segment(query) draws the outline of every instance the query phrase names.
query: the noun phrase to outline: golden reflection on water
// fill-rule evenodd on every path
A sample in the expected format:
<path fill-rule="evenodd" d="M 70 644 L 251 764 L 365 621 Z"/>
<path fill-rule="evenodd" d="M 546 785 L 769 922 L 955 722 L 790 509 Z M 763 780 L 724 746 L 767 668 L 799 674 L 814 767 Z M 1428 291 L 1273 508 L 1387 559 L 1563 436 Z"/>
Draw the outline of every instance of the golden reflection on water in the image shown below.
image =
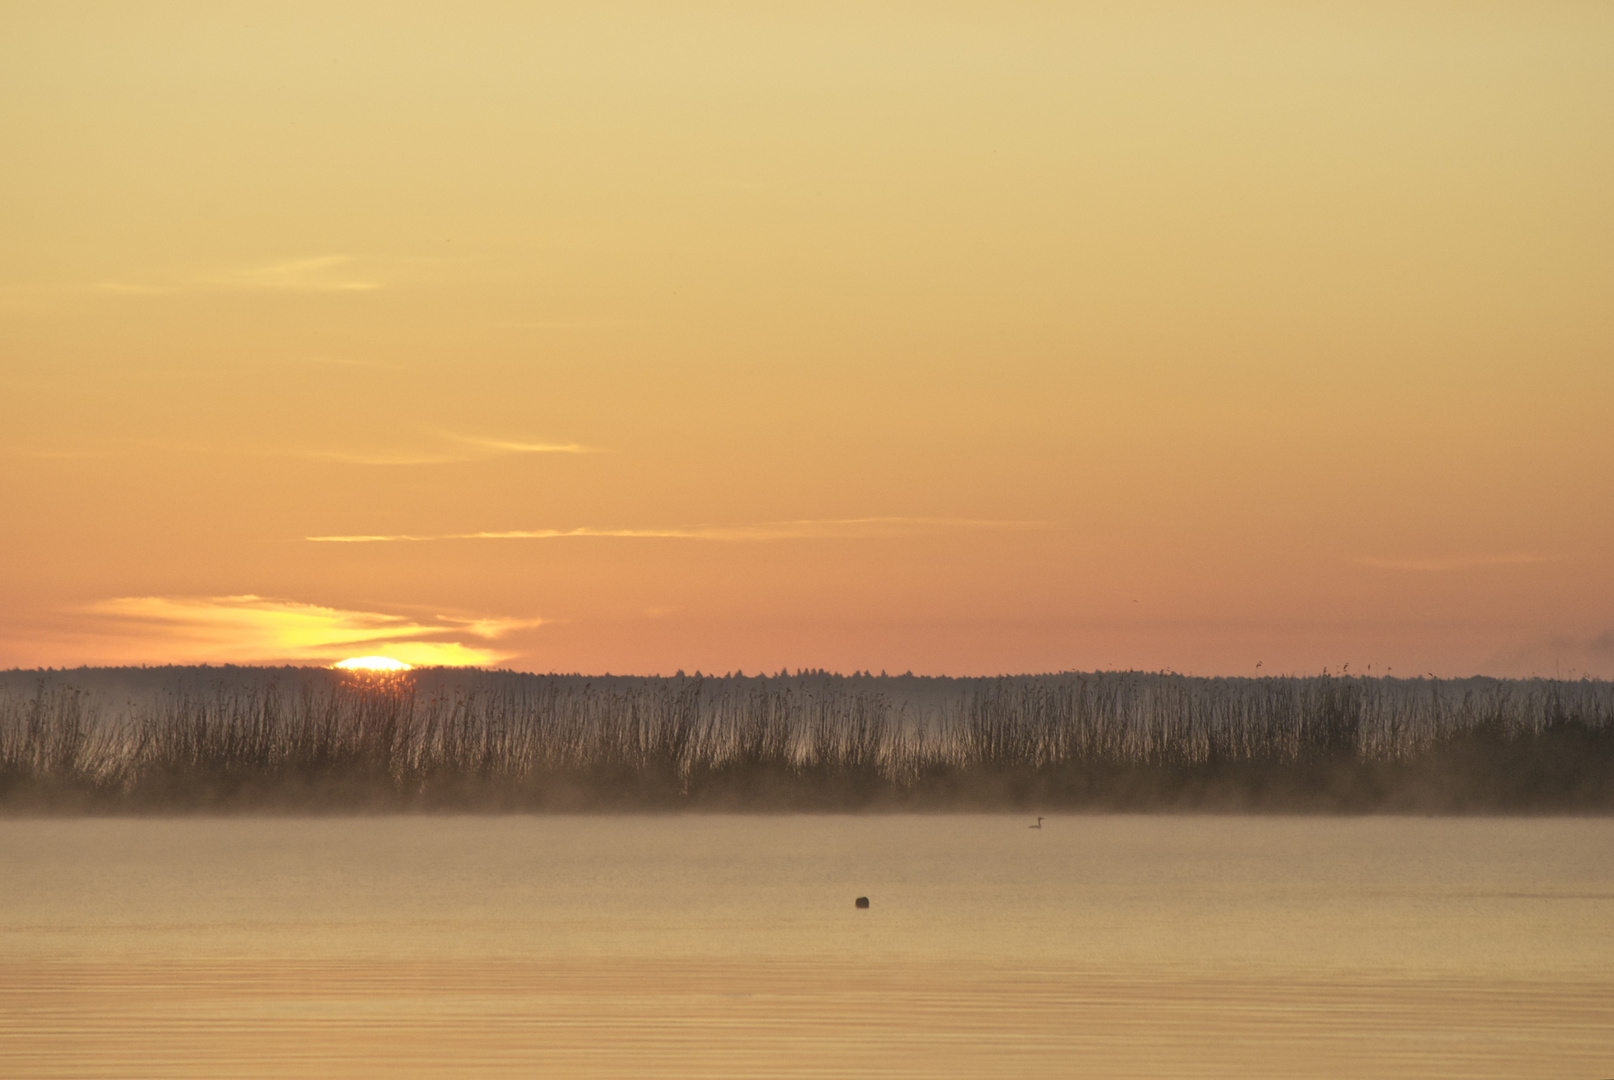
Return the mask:
<path fill-rule="evenodd" d="M 1485 1077 L 1614 1076 L 1614 822 L 1578 821 L 1057 817 L 1039 834 L 1006 817 L 694 817 L 0 822 L 0 1074 L 9 1077 L 552 1076 Z"/>

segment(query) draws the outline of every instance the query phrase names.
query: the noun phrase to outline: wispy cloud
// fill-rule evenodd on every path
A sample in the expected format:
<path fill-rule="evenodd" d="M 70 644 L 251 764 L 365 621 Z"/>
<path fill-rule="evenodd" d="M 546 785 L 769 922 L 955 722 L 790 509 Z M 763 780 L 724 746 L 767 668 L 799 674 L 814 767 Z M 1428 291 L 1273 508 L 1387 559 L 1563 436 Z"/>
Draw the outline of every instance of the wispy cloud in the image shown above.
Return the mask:
<path fill-rule="evenodd" d="M 168 281 L 148 282 L 108 281 L 96 283 L 93 287 L 96 291 L 120 295 L 156 296 L 214 292 L 332 293 L 373 291 L 383 288 L 383 282 L 372 276 L 356 274 L 353 269 L 354 257 L 347 255 L 325 255 L 270 264 L 236 267 Z"/>
<path fill-rule="evenodd" d="M 461 454 L 401 451 L 395 452 L 381 451 L 305 449 L 296 449 L 285 451 L 270 451 L 272 455 L 343 464 L 371 466 L 400 466 L 454 464 L 477 460 L 473 456 Z"/>
<path fill-rule="evenodd" d="M 661 539 L 727 542 L 760 542 L 812 539 L 867 539 L 908 536 L 947 531 L 1028 529 L 1047 526 L 1047 522 L 940 518 L 878 517 L 870 518 L 801 520 L 731 525 L 711 524 L 664 528 L 596 528 L 512 530 L 438 534 L 362 534 L 311 536 L 304 538 L 311 542 L 334 543 L 432 542 L 455 540 L 544 540 L 582 538 Z"/>
<path fill-rule="evenodd" d="M 490 324 L 496 329 L 528 330 L 577 329 L 599 328 L 614 325 L 608 320 L 556 319 L 541 319 L 543 320 L 509 321 Z"/>
<path fill-rule="evenodd" d="M 575 443 L 558 443 L 506 440 L 447 434 L 448 438 L 487 454 L 497 455 L 508 454 L 540 454 L 551 453 L 580 454 L 598 452 L 593 448 Z"/>
<path fill-rule="evenodd" d="M 485 438 L 447 433 L 422 433 L 418 445 L 397 447 L 322 447 L 189 442 L 169 439 L 98 439 L 84 446 L 0 447 L 0 454 L 14 454 L 31 458 L 71 460 L 120 456 L 139 451 L 210 455 L 230 454 L 251 457 L 286 458 L 351 465 L 383 467 L 459 464 L 510 456 L 549 454 L 575 455 L 599 453 L 600 449 L 577 443 Z"/>
<path fill-rule="evenodd" d="M 540 626 L 544 620 L 439 616 L 426 620 L 248 595 L 217 597 L 144 596 L 109 599 L 89 606 L 88 613 L 106 620 L 103 631 L 112 636 L 134 640 L 147 654 L 173 662 L 252 662 L 275 661 L 329 663 L 358 653 L 381 654 L 415 665 L 490 665 L 514 654 L 462 639 L 493 642 L 518 629 Z"/>
<path fill-rule="evenodd" d="M 80 449 L 47 449 L 14 451 L 26 457 L 43 460 L 57 460 L 70 461 L 100 459 L 123 456 L 124 451 L 117 449 L 97 449 L 84 448 Z"/>
<path fill-rule="evenodd" d="M 1411 559 L 1364 556 L 1352 560 L 1360 565 L 1386 570 L 1416 572 L 1445 572 L 1490 567 L 1537 564 L 1557 561 L 1556 557 L 1531 554 L 1494 554 L 1490 555 L 1466 555 L 1432 558 Z"/>
<path fill-rule="evenodd" d="M 147 296 L 173 295 L 189 291 L 195 291 L 195 289 L 176 285 L 163 285 L 141 284 L 113 281 L 95 283 L 92 287 L 94 291 L 118 295 Z"/>
<path fill-rule="evenodd" d="M 353 276 L 349 266 L 356 260 L 346 255 L 327 255 L 261 266 L 242 268 L 218 276 L 210 280 L 223 287 L 254 291 L 329 292 L 370 291 L 383 287 L 379 281 Z"/>
<path fill-rule="evenodd" d="M 370 358 L 363 358 L 323 355 L 313 355 L 299 358 L 302 362 L 331 367 L 351 368 L 394 371 L 398 369 L 398 365 Z"/>
<path fill-rule="evenodd" d="M 434 448 L 390 450 L 300 449 L 287 452 L 288 456 L 346 464 L 381 466 L 397 466 L 465 463 L 503 456 L 545 454 L 586 454 L 600 452 L 595 448 L 576 443 L 569 443 L 506 439 L 472 436 L 448 432 L 437 432 L 433 437 L 438 441 Z"/>

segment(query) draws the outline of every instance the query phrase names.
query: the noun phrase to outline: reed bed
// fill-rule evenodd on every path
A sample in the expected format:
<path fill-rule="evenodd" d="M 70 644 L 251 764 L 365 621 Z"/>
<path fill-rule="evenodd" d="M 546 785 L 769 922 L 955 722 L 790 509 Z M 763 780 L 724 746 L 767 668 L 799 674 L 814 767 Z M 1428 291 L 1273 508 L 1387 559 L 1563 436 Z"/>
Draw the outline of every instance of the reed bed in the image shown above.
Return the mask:
<path fill-rule="evenodd" d="M 1614 809 L 1614 683 L 1588 680 L 1404 680 L 1349 677 L 1218 679 L 1139 673 L 1088 673 L 973 680 L 849 677 L 812 673 L 756 678 L 603 679 L 444 671 L 365 677 L 289 669 L 279 674 L 215 671 L 158 687 L 142 701 L 113 708 L 110 695 L 74 685 L 72 673 L 40 677 L 31 691 L 0 690 L 0 805 L 12 812 L 355 811 L 440 810 L 498 811 L 1024 809 L 1502 812 L 1607 812 Z"/>

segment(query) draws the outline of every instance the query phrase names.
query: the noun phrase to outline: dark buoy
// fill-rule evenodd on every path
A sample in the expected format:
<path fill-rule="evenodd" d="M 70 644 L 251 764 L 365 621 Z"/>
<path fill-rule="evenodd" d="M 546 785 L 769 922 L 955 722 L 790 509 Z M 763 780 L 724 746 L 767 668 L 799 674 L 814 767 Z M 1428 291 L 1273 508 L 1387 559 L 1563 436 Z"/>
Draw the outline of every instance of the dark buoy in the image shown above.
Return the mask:
<path fill-rule="evenodd" d="M 856 898 L 855 905 L 857 909 L 868 909 L 870 906 L 870 900 L 865 896 Z"/>

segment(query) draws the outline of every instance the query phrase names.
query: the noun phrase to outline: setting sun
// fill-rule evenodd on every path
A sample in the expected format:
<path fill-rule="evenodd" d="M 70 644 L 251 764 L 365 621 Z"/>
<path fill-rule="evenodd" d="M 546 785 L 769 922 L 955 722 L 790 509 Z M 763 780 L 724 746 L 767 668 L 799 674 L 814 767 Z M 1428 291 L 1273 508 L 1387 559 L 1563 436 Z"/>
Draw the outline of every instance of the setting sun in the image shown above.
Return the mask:
<path fill-rule="evenodd" d="M 365 656 L 346 659 L 331 665 L 335 668 L 352 671 L 391 672 L 411 671 L 412 665 L 392 658 L 380 656 Z"/>

